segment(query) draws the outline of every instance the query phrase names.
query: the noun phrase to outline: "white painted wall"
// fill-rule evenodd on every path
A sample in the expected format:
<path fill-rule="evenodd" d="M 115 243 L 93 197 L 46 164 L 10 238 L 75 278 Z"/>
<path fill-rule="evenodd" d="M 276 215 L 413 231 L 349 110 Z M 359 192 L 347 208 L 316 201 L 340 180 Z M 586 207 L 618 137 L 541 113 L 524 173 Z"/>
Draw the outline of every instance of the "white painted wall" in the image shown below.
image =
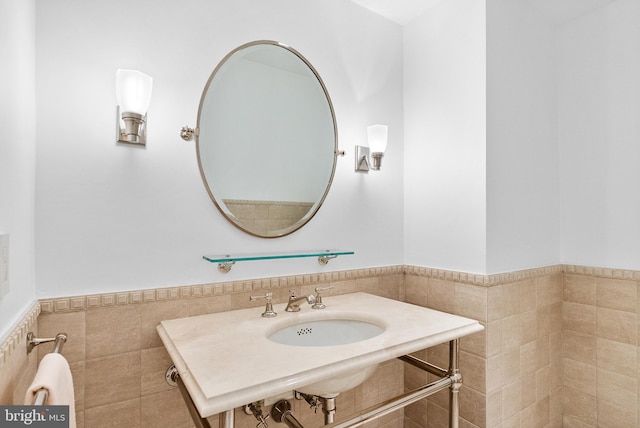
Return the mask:
<path fill-rule="evenodd" d="M 405 27 L 404 71 L 405 115 L 405 225 L 404 233 L 405 264 L 484 274 L 486 270 L 486 31 L 485 0 L 447 0 L 439 3 Z"/>
<path fill-rule="evenodd" d="M 566 263 L 617 268 L 640 269 L 640 155 L 640 24 L 640 3 L 636 0 L 617 0 L 609 5 L 568 23 L 560 28 L 559 99 L 559 119 L 562 223 L 561 260 Z"/>
<path fill-rule="evenodd" d="M 9 272 L 10 292 L 0 302 L 0 342 L 35 300 L 34 272 L 34 206 L 35 150 L 36 142 L 34 121 L 35 117 L 35 2 L 31 0 L 0 0 L 0 93 L 0 127 L 3 133 L 0 143 L 0 231 L 10 235 Z"/>
<path fill-rule="evenodd" d="M 61 296 L 192 284 L 398 264 L 403 263 L 402 230 L 403 173 L 402 70 L 402 27 L 345 0 L 208 1 L 198 0 L 159 3 L 154 0 L 94 2 L 55 0 L 37 2 L 37 93 L 38 97 L 36 215 L 37 292 L 41 296 Z M 201 92 L 213 68 L 229 51 L 244 43 L 259 39 L 284 41 L 307 57 L 324 79 L 336 110 L 341 148 L 348 154 L 340 158 L 333 186 L 323 207 L 305 228 L 289 236 L 271 241 L 246 235 L 225 221 L 211 202 L 199 177 L 194 143 L 183 143 L 178 134 L 183 124 L 194 126 Z M 148 117 L 148 141 L 146 149 L 116 145 L 114 75 L 117 68 L 136 68 L 154 77 L 154 90 Z M 206 254 L 270 252 L 326 248 L 353 249 L 357 255 L 341 257 L 322 268 L 313 259 L 238 263 L 227 276 L 200 258 Z M 354 144 L 365 144 L 367 125 L 381 122 L 389 125 L 389 146 L 382 171 L 363 176 L 353 172 Z"/>
<path fill-rule="evenodd" d="M 505 272 L 556 264 L 559 259 L 559 178 L 557 108 L 556 31 L 529 1 L 500 0 L 487 0 L 487 259 L 486 274 Z"/>

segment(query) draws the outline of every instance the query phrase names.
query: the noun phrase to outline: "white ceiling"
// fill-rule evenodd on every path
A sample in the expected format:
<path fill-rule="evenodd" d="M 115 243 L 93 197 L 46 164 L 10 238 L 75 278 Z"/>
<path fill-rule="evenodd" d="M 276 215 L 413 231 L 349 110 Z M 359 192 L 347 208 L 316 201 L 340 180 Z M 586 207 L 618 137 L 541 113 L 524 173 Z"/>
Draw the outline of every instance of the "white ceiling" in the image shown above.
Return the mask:
<path fill-rule="evenodd" d="M 557 24 L 562 24 L 584 14 L 613 2 L 617 0 L 518 0 L 529 3 L 531 7 L 536 9 L 552 23 Z M 436 4 L 443 0 L 351 0 L 354 2 L 397 23 L 404 25 L 425 12 Z"/>

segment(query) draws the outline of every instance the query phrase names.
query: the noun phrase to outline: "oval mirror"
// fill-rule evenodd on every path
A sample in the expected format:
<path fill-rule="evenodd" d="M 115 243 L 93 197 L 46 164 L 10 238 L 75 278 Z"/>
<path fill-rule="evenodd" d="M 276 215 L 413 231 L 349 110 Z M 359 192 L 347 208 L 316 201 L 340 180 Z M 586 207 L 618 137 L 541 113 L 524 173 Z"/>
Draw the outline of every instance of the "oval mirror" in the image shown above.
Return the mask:
<path fill-rule="evenodd" d="M 204 89 L 199 108 L 196 138 L 198 161 L 202 178 L 211 198 L 219 210 L 232 224 L 252 235 L 268 238 L 284 236 L 297 230 L 309 221 L 319 209 L 329 190 L 335 170 L 337 149 L 337 128 L 332 104 L 324 84 L 315 69 L 301 54 L 286 45 L 270 41 L 259 41 L 243 45 L 229 53 L 214 70 Z"/>

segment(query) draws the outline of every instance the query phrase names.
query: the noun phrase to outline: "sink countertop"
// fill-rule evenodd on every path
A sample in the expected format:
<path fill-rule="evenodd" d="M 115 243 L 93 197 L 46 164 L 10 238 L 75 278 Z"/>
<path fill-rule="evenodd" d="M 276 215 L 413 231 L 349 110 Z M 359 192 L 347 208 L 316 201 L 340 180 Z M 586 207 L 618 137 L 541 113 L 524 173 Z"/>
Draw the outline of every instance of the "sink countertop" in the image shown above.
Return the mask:
<path fill-rule="evenodd" d="M 303 302 L 300 312 L 292 313 L 283 311 L 287 303 L 273 305 L 278 316 L 274 318 L 262 318 L 263 306 L 247 309 L 162 321 L 157 330 L 200 414 L 206 417 L 260 400 L 280 395 L 310 384 L 427 348 L 483 330 L 483 326 L 474 320 L 364 293 L 356 293 L 322 297 L 327 309 L 315 310 Z M 344 345 L 311 347 L 282 345 L 269 340 L 267 336 L 281 328 L 300 323 L 322 319 L 351 319 L 372 322 L 385 328 L 384 332 L 377 336 L 363 341 Z"/>

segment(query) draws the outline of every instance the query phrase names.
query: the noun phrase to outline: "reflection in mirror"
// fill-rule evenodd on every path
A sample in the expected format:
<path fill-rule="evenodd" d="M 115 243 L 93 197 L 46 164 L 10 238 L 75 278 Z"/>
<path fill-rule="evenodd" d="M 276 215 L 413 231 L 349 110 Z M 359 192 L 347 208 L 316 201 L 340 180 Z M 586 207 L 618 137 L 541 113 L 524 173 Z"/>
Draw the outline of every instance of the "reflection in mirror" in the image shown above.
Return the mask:
<path fill-rule="evenodd" d="M 203 92 L 198 115 L 197 152 L 202 179 L 213 201 L 225 217 L 236 226 L 252 235 L 269 238 L 287 235 L 300 228 L 313 217 L 321 205 L 330 187 L 335 169 L 337 146 L 336 124 L 332 105 L 324 84 L 311 64 L 298 52 L 283 44 L 269 41 L 259 41 L 240 46 L 225 57 L 213 72 Z"/>

